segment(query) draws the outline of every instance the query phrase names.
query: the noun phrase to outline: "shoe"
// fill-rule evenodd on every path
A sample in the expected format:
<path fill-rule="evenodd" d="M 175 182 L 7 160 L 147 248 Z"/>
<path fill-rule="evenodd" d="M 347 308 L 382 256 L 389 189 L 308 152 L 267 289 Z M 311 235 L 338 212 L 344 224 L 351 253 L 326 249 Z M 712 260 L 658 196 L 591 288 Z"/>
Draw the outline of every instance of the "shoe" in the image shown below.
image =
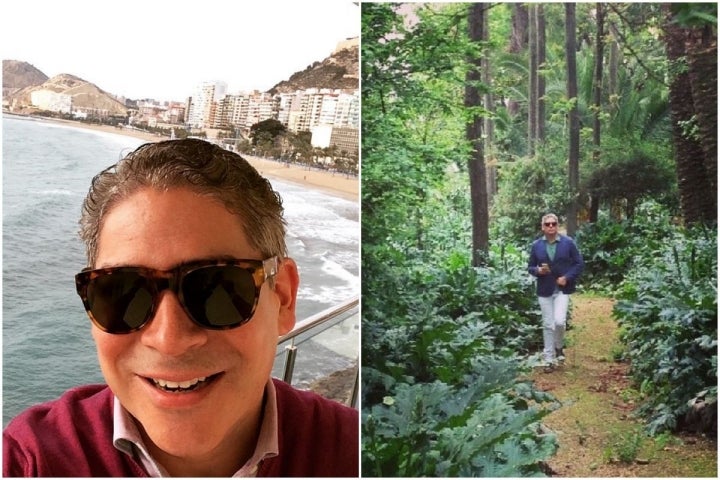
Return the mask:
<path fill-rule="evenodd" d="M 554 371 L 554 367 L 552 364 L 548 364 L 543 368 L 543 372 L 546 373 L 551 373 Z"/>
<path fill-rule="evenodd" d="M 564 362 L 565 358 L 564 352 L 562 348 L 556 348 L 555 351 L 557 361 Z"/>

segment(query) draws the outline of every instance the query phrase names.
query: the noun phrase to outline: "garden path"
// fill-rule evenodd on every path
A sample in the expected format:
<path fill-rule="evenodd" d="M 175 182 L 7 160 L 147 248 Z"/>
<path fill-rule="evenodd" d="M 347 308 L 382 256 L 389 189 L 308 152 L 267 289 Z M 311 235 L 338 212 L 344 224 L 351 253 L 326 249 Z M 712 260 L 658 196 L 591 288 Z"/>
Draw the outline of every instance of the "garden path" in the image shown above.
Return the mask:
<path fill-rule="evenodd" d="M 623 351 L 618 339 L 618 327 L 612 316 L 613 299 L 585 294 L 575 294 L 572 300 L 572 328 L 567 332 L 565 365 L 548 374 L 539 369 L 532 375 L 539 389 L 552 393 L 564 405 L 543 419 L 545 424 L 557 434 L 560 447 L 556 455 L 548 463 L 555 476 L 566 477 L 717 477 L 717 443 L 698 435 L 662 435 L 652 439 L 642 434 L 642 423 L 631 416 L 639 401 L 639 394 L 633 387 L 628 376 L 629 364 L 614 361 Z M 629 462 L 618 461 L 624 457 L 629 458 Z"/>

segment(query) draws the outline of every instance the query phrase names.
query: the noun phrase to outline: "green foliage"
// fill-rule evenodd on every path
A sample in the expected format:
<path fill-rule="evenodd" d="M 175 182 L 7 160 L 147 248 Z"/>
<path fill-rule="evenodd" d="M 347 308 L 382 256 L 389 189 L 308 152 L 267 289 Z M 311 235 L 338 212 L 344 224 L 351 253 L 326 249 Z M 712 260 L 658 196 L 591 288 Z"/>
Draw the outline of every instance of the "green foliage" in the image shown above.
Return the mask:
<path fill-rule="evenodd" d="M 672 224 L 673 220 L 667 210 L 655 202 L 650 201 L 639 204 L 636 214 L 632 219 L 615 220 L 602 212 L 597 222 L 583 224 L 576 234 L 576 240 L 582 252 L 585 264 L 583 275 L 583 283 L 595 290 L 613 293 L 619 289 L 627 273 L 645 257 L 649 257 L 662 248 L 676 229 Z"/>
<path fill-rule="evenodd" d="M 603 455 L 606 461 L 619 461 L 623 463 L 631 463 L 635 461 L 647 437 L 645 433 L 638 429 L 633 429 L 629 431 L 619 432 L 614 432 L 611 436 L 609 444 L 606 447 Z"/>
<path fill-rule="evenodd" d="M 423 381 L 439 379 L 450 383 L 462 381 L 468 366 L 476 356 L 493 354 L 510 355 L 514 352 L 527 352 L 540 338 L 540 318 L 532 284 L 519 257 L 509 253 L 503 255 L 491 254 L 491 261 L 495 266 L 480 269 L 467 266 L 463 257 L 452 253 L 447 261 L 435 265 L 419 260 L 401 256 L 387 248 L 372 248 L 374 260 L 382 258 L 388 260 L 380 269 L 375 262 L 368 262 L 362 273 L 368 273 L 373 280 L 364 286 L 363 303 L 363 347 L 377 353 L 377 364 L 368 355 L 366 365 L 384 373 L 386 365 L 398 365 L 405 377 Z M 391 265 L 392 261 L 403 257 L 403 264 L 398 266 Z M 388 318 L 387 312 L 393 312 L 393 316 Z"/>
<path fill-rule="evenodd" d="M 464 163 L 468 146 L 461 141 L 465 115 L 462 107 L 462 93 L 466 55 L 471 49 L 462 26 L 463 15 L 453 13 L 458 9 L 463 12 L 463 6 L 450 6 L 443 10 L 443 15 L 434 14 L 430 8 L 424 7 L 417 12 L 424 21 L 410 32 L 406 30 L 400 17 L 395 13 L 391 4 L 363 4 L 362 98 L 363 105 L 362 140 L 363 162 L 362 213 L 377 220 L 363 223 L 363 241 L 378 245 L 391 237 L 401 251 L 411 248 L 422 248 L 429 221 L 425 216 L 428 191 L 442 186 L 449 165 Z M 409 218 L 418 220 L 408 224 Z"/>
<path fill-rule="evenodd" d="M 372 261 L 367 260 L 362 274 L 372 277 L 372 282 L 363 282 L 363 476 L 526 476 L 539 474 L 539 462 L 553 454 L 558 445 L 553 435 L 542 432 L 538 422 L 549 410 L 541 405 L 552 402 L 552 398 L 518 377 L 526 367 L 518 354 L 539 341 L 541 324 L 531 282 L 524 270 L 524 254 L 519 249 L 493 247 L 489 255 L 490 267 L 479 269 L 469 267 L 469 254 L 443 250 L 442 243 L 432 243 L 434 263 L 415 255 L 407 256 L 387 246 L 362 247 L 372 252 Z"/>
<path fill-rule="evenodd" d="M 273 142 L 275 138 L 286 131 L 286 127 L 279 121 L 271 118 L 271 119 L 264 120 L 251 126 L 250 130 L 250 134 L 252 138 L 253 145 L 258 145 L 264 141 Z"/>
<path fill-rule="evenodd" d="M 567 162 L 560 156 L 552 154 L 545 155 L 546 150 L 542 149 L 536 157 L 502 165 L 499 170 L 499 182 L 502 186 L 494 200 L 492 215 L 494 219 L 495 237 L 514 244 L 525 244 L 540 234 L 540 220 L 545 213 L 553 212 L 560 216 L 567 210 L 569 195 L 567 180 Z"/>
<path fill-rule="evenodd" d="M 671 10 L 673 14 L 673 21 L 685 27 L 701 27 L 710 25 L 717 26 L 717 3 L 676 3 L 671 5 Z"/>
<path fill-rule="evenodd" d="M 717 241 L 716 232 L 698 228 L 688 231 L 678 229 L 671 235 L 665 237 L 660 247 L 638 258 L 625 280 L 614 313 L 623 328 L 622 340 L 626 343 L 632 366 L 632 377 L 648 397 L 640 412 L 648 417 L 648 428 L 652 433 L 679 428 L 694 399 L 702 393 L 710 403 L 717 398 L 717 290 L 716 282 L 717 264 Z"/>
<path fill-rule="evenodd" d="M 615 153 L 606 153 L 603 157 L 613 159 L 593 166 L 581 186 L 581 190 L 592 196 L 600 199 L 607 205 L 611 207 L 619 204 L 624 205 L 627 218 L 634 217 L 636 204 L 644 198 L 659 199 L 674 192 L 676 184 L 674 166 L 667 161 L 661 161 L 662 157 L 651 156 L 635 148 L 629 149 L 625 146 L 623 150 L 618 149 Z"/>
<path fill-rule="evenodd" d="M 364 411 L 362 443 L 363 457 L 363 476 L 401 476 L 405 477 L 436 476 L 443 477 L 458 476 L 465 477 L 536 476 L 540 475 L 539 462 L 553 454 L 558 447 L 554 434 L 539 432 L 539 422 L 545 412 L 525 406 L 529 400 L 544 402 L 550 399 L 536 392 L 527 396 L 528 388 L 504 393 L 503 388 L 516 374 L 512 363 L 502 361 L 485 367 L 484 371 L 491 374 L 488 378 L 480 371 L 467 386 L 455 387 L 439 382 L 410 385 L 402 383 L 397 385 L 392 396 L 386 397 L 384 402 Z M 519 401 L 524 407 L 518 408 Z"/>

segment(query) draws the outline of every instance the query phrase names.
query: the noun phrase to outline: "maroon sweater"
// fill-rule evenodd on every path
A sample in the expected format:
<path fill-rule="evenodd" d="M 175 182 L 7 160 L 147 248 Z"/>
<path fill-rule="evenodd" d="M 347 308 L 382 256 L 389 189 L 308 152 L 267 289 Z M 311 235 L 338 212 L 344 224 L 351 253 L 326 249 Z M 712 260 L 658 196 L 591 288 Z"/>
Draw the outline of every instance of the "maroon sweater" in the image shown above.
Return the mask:
<path fill-rule="evenodd" d="M 11 421 L 3 433 L 3 477 L 17 476 L 34 477 L 88 477 L 92 476 L 115 477 L 148 476 L 141 463 L 113 447 L 113 394 L 106 385 L 91 385 L 71 389 L 57 400 L 32 407 Z M 257 476 L 300 476 L 305 477 L 328 476 L 359 476 L 358 457 L 359 428 L 357 411 L 309 392 L 299 391 L 280 381 L 273 379 L 277 394 L 279 437 L 279 456 L 263 460 Z"/>

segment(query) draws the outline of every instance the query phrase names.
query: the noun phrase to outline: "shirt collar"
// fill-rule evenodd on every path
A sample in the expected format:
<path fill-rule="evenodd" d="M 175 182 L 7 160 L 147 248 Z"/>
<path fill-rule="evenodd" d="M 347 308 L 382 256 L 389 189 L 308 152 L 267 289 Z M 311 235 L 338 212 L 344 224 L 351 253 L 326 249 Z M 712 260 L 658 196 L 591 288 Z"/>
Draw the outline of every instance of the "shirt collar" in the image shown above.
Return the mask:
<path fill-rule="evenodd" d="M 141 462 L 150 477 L 169 477 L 168 473 L 163 466 L 153 459 L 146 447 L 133 417 L 120 403 L 119 399 L 115 396 L 113 411 L 113 443 L 114 447 Z M 242 467 L 232 477 L 255 477 L 260 464 L 265 459 L 277 456 L 279 452 L 278 441 L 278 416 L 276 392 L 272 379 L 268 379 L 265 389 L 265 403 L 260 431 L 254 453 Z"/>

